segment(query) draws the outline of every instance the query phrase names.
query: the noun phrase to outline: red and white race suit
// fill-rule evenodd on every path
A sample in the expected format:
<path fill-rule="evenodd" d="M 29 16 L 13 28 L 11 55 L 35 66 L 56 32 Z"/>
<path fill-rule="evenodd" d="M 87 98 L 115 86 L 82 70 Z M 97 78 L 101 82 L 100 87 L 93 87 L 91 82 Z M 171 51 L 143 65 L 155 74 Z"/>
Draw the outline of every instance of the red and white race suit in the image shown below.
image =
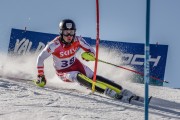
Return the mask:
<path fill-rule="evenodd" d="M 53 56 L 54 66 L 55 69 L 58 76 L 64 81 L 69 82 L 73 82 L 77 80 L 77 74 L 80 73 L 84 74 L 85 75 L 90 78 L 94 77 L 93 76 L 93 72 L 90 68 L 83 64 L 76 58 L 76 54 L 79 48 L 82 48 L 84 51 L 89 52 L 93 52 L 91 53 L 95 54 L 95 52 L 93 48 L 81 37 L 76 36 L 73 43 L 70 45 L 66 45 L 59 41 L 61 40 L 60 36 L 59 36 L 55 38 L 55 39 L 48 43 L 41 53 L 39 55 L 37 61 L 38 74 L 44 74 L 44 60 L 50 56 L 51 55 Z"/>

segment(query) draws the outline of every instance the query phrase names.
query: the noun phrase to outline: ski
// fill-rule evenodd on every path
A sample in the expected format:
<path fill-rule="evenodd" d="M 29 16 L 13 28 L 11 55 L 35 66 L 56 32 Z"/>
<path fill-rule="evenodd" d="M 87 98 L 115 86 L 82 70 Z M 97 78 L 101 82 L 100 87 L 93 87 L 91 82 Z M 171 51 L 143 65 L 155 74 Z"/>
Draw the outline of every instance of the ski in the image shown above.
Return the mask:
<path fill-rule="evenodd" d="M 121 102 L 122 102 L 134 105 L 143 106 L 144 104 L 144 98 L 140 96 L 133 96 L 129 98 L 124 98 L 123 100 L 123 97 L 121 98 L 116 99 L 120 101 Z M 150 104 L 152 97 L 151 95 L 149 98 L 149 102 L 148 103 Z"/>
<path fill-rule="evenodd" d="M 144 103 L 144 98 L 139 96 L 133 96 L 129 98 L 129 102 L 130 104 L 132 100 L 137 101 L 143 103 Z M 148 100 L 148 104 L 149 104 L 152 98 L 152 96 L 150 96 Z"/>

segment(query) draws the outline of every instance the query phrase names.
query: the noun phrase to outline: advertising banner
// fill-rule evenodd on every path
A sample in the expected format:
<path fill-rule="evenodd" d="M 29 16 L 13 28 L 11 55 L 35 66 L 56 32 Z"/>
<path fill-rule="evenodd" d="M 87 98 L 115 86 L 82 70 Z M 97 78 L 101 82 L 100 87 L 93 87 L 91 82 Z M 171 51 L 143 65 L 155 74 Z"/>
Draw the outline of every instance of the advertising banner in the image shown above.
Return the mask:
<path fill-rule="evenodd" d="M 28 31 L 17 29 L 12 29 L 11 33 L 9 46 L 8 51 L 9 54 L 14 55 L 24 55 L 28 53 L 39 53 L 45 46 L 45 45 L 57 36 L 59 35 L 55 34 L 45 33 L 38 32 Z M 136 71 L 143 73 L 144 71 L 144 44 L 142 43 L 131 43 L 115 41 L 105 40 L 101 40 L 100 42 L 100 46 L 105 46 L 105 47 L 110 49 L 114 49 L 122 53 L 121 56 L 122 56 L 123 64 L 132 66 Z M 166 62 L 168 49 L 168 45 L 164 45 L 150 44 L 150 61 L 149 59 L 150 65 L 150 75 L 163 80 L 164 78 Z M 95 39 L 91 39 L 90 37 L 82 37 L 91 45 L 95 45 L 96 43 Z M 134 76 L 134 81 L 137 82 L 143 83 L 143 77 L 138 74 Z M 150 84 L 161 86 L 163 85 L 163 82 L 156 80 L 150 79 Z"/>

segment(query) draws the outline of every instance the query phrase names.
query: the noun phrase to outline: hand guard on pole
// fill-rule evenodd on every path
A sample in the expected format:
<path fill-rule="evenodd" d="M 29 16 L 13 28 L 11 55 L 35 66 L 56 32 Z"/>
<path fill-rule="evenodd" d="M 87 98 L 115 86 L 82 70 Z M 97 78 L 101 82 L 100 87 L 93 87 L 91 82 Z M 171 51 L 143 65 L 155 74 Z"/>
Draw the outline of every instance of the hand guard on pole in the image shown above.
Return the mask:
<path fill-rule="evenodd" d="M 35 84 L 40 87 L 44 87 L 46 84 L 46 80 L 45 75 L 38 75 L 37 78 L 38 79 L 34 81 Z"/>
<path fill-rule="evenodd" d="M 87 57 L 87 56 L 91 56 L 92 58 L 96 58 L 95 57 L 94 53 L 90 52 L 85 52 L 81 54 L 82 59 L 86 61 L 93 61 L 88 58 Z M 85 58 L 84 56 L 85 54 Z M 87 54 L 87 55 L 86 56 L 86 54 Z"/>

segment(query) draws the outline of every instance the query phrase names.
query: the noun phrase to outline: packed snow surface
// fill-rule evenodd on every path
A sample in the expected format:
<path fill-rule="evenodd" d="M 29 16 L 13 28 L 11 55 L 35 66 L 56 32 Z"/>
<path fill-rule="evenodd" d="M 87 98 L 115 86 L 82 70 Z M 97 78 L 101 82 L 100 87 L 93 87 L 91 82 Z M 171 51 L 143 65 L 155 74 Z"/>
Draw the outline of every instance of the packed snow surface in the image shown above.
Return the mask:
<path fill-rule="evenodd" d="M 9 58 L 4 56 L 6 55 L 1 55 L 0 70 L 0 76 L 1 74 L 0 83 L 0 120 L 144 120 L 144 108 L 143 104 L 135 105 L 124 103 L 120 101 L 109 98 L 103 95 L 95 94 L 93 95 L 89 94 L 91 91 L 81 86 L 76 83 L 65 83 L 60 80 L 55 74 L 55 70 L 53 68 L 52 60 L 51 58 L 45 61 L 45 74 L 48 81 L 46 88 L 40 88 L 36 86 L 30 81 L 27 80 L 35 79 L 37 74 L 36 65 L 36 60 L 37 56 L 27 56 L 15 58 Z M 180 120 L 180 90 L 164 87 L 149 86 L 149 95 L 153 97 L 149 109 L 149 120 Z M 98 70 L 98 74 L 112 80 L 135 93 L 141 96 L 144 96 L 144 85 L 142 84 L 132 83 L 133 73 L 108 65 L 99 62 Z M 116 52 L 105 49 L 100 50 L 101 53 L 99 57 L 104 60 L 116 64 L 121 64 Z M 92 69 L 93 69 L 94 62 L 83 62 L 87 65 Z M 124 66 L 130 68 L 132 67 L 126 66 Z M 13 78 L 6 78 L 11 77 Z M 16 78 L 18 79 L 11 79 Z"/>

